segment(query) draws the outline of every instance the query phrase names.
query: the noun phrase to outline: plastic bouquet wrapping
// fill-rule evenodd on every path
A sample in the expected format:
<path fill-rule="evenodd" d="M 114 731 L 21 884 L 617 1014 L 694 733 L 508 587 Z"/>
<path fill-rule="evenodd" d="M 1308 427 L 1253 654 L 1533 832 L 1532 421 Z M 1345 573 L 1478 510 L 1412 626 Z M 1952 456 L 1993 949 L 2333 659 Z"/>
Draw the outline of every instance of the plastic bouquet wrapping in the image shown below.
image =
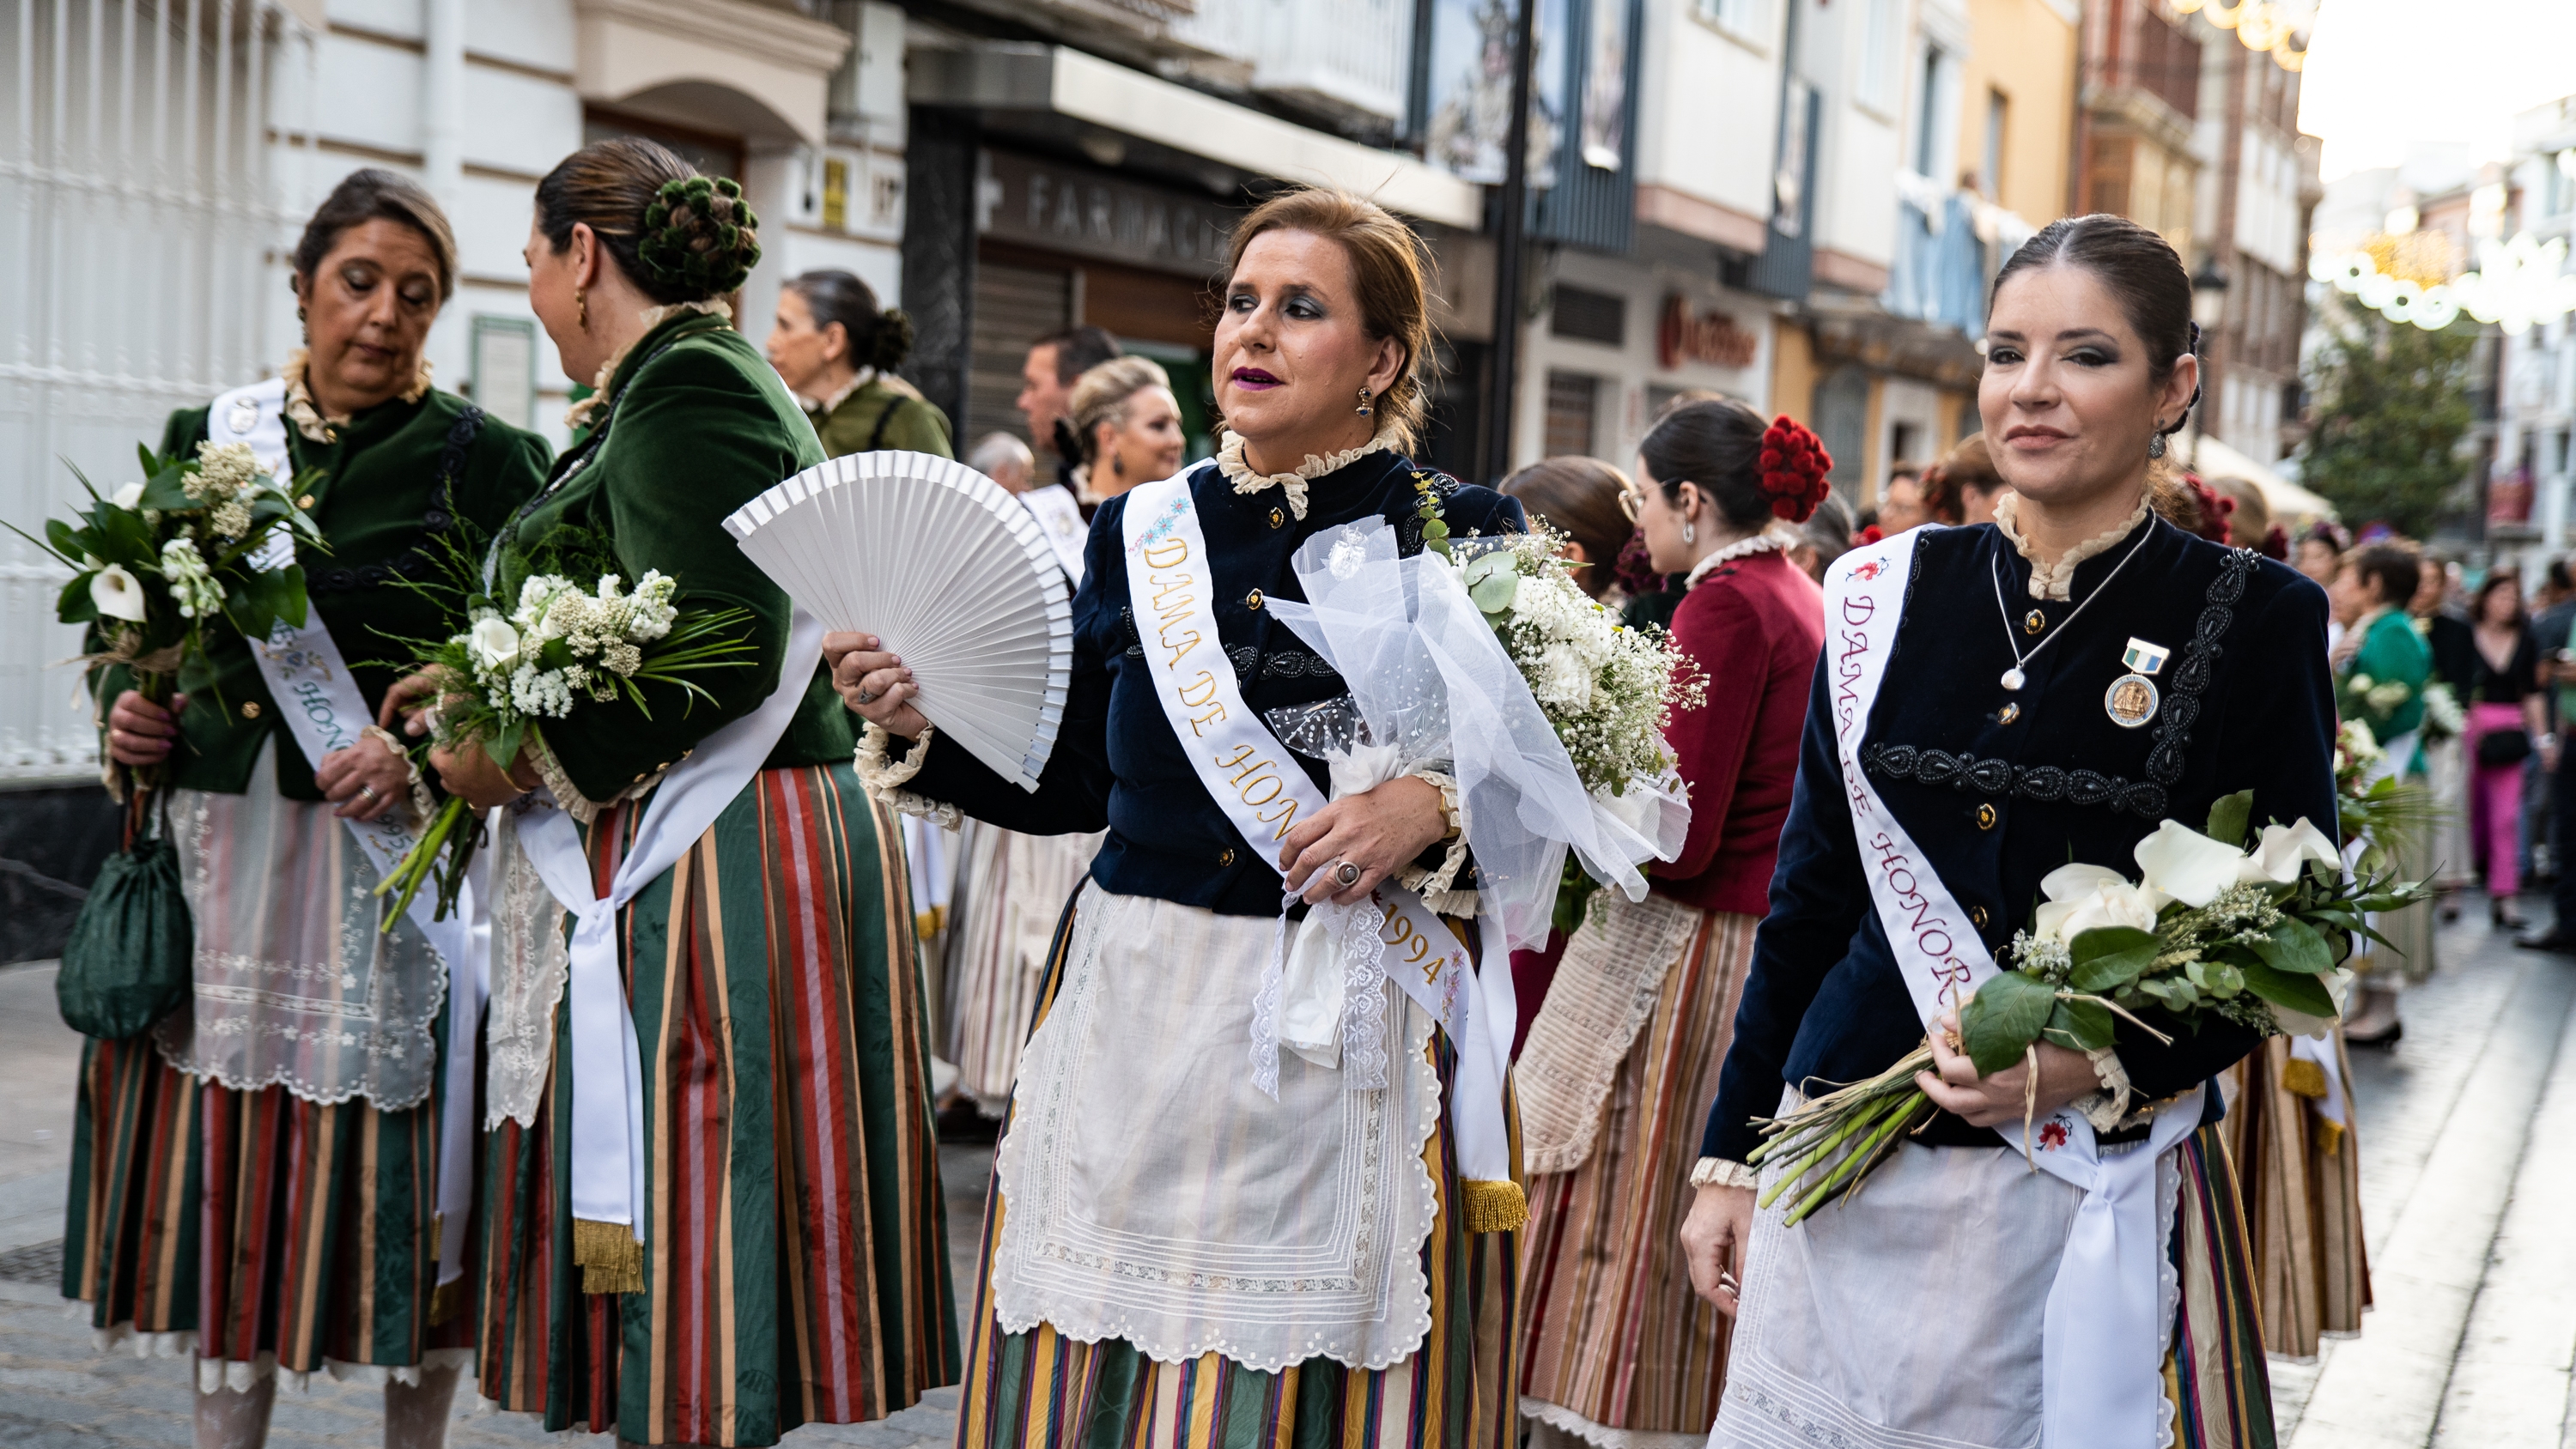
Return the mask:
<path fill-rule="evenodd" d="M 225 632 L 264 640 L 279 621 L 301 628 L 308 615 L 304 573 L 295 560 L 294 545 L 323 543 L 289 483 L 263 472 L 248 445 L 200 443 L 193 458 L 166 457 L 138 448 L 142 478 L 102 495 L 76 468 L 73 472 L 92 501 L 75 523 L 48 519 L 43 540 L 14 529 L 75 571 L 56 601 L 59 621 L 92 626 L 101 647 L 88 660 L 127 666 L 144 698 L 160 704 L 176 690 L 203 694 L 216 686 L 209 644 Z M 142 794 L 152 787 L 157 766 L 134 772 Z"/>
<path fill-rule="evenodd" d="M 2249 831 L 2251 791 L 2217 801 L 2204 832 L 2167 819 L 2133 850 L 2141 874 L 2135 882 L 2106 867 L 2077 863 L 2055 869 L 2040 884 L 2045 900 L 2006 950 L 2007 959 L 1959 1011 L 1959 1044 L 1983 1075 L 2006 1070 L 2044 1041 L 2087 1053 L 2109 1047 L 2122 1018 L 2161 1041 L 2171 1039 L 2136 1014 L 2152 1007 L 2190 1031 L 2222 1019 L 2267 1035 L 2320 1035 L 2339 1016 L 2352 974 L 2344 965 L 2356 935 L 2386 944 L 2365 918 L 2425 898 L 2423 885 L 2348 873 L 2335 843 L 2306 820 Z M 1792 1114 L 1768 1123 L 1752 1161 L 1786 1163 L 1760 1202 L 1789 1197 L 1788 1221 L 1795 1222 L 1857 1183 L 1910 1133 L 1929 1123 L 1936 1110 L 1913 1080 L 1934 1061 L 1927 1043 L 1876 1077 L 1820 1096 Z"/>
<path fill-rule="evenodd" d="M 1332 762 L 1334 794 L 1352 793 L 1426 764 L 1455 778 L 1484 917 L 1501 930 L 1501 950 L 1544 944 L 1570 857 L 1587 876 L 1641 900 L 1647 888 L 1640 863 L 1677 855 L 1688 819 L 1687 799 L 1660 730 L 1673 706 L 1696 697 L 1698 682 L 1662 637 L 1628 630 L 1584 595 L 1560 563 L 1546 534 L 1449 540 L 1412 558 L 1399 558 L 1395 531 L 1380 520 L 1318 534 L 1292 561 L 1308 599 L 1269 606 L 1351 684 L 1348 699 L 1325 713 L 1286 711 L 1272 720 L 1292 747 Z"/>
<path fill-rule="evenodd" d="M 738 608 L 683 613 L 674 603 L 677 580 L 649 570 L 628 589 L 604 543 L 566 527 L 547 536 L 542 561 L 558 571 L 528 573 L 507 610 L 489 597 L 468 597 L 463 631 L 429 644 L 411 664 L 436 676 L 439 685 L 429 718 L 431 747 L 451 749 L 475 741 L 503 771 L 511 768 L 548 719 L 567 719 L 585 704 L 626 700 L 648 715 L 644 685 L 677 684 L 686 702 L 710 697 L 692 676 L 704 670 L 747 666 L 756 652 L 742 637 L 751 615 Z M 428 824 L 416 846 L 376 888 L 396 896 L 395 909 L 384 916 L 388 930 L 433 873 L 439 881 L 437 918 L 451 910 L 477 844 L 471 807 L 451 796 Z"/>

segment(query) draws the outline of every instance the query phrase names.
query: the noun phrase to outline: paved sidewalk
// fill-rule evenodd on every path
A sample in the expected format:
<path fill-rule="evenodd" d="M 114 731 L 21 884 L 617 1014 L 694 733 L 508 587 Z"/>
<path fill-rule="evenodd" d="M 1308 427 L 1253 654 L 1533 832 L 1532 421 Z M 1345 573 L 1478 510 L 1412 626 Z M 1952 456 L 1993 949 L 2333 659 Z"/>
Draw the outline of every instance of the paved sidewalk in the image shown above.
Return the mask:
<path fill-rule="evenodd" d="M 2280 1443 L 2293 1449 L 2576 1449 L 2576 1103 L 2576 960 L 2517 951 L 2474 910 L 2442 936 L 2444 971 L 2406 1001 L 2407 1038 L 2396 1050 L 2354 1052 L 2365 1221 L 2377 1304 L 2358 1339 L 2329 1342 L 2316 1364 L 2273 1364 Z M 48 1449 L 186 1445 L 190 1398 L 185 1364 L 94 1353 L 85 1311 L 63 1303 L 55 1289 L 78 1042 L 56 1019 L 51 966 L 0 969 L 0 1444 Z M 281 1392 L 271 1442 L 281 1449 L 377 1442 L 380 1391 L 318 1378 L 307 1393 Z M 872 1426 L 811 1426 L 790 1436 L 791 1444 L 940 1449 L 953 1442 L 957 1389 Z M 989 1149 L 957 1145 L 942 1150 L 957 1287 L 970 1296 Z M 528 1417 L 476 1411 L 460 1404 L 449 1442 L 464 1449 L 551 1441 Z"/>

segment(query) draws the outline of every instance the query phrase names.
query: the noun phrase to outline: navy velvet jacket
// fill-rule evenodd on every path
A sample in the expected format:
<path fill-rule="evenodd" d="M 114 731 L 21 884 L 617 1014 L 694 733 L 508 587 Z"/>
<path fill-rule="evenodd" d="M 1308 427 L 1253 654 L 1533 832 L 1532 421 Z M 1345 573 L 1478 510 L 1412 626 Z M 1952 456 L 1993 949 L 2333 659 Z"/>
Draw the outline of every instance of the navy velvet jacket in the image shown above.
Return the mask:
<path fill-rule="evenodd" d="M 2135 558 L 2081 615 L 2132 545 L 2125 541 L 2077 566 L 2070 602 L 2032 601 L 2026 590 L 2031 567 L 1992 525 L 1933 530 L 1919 541 L 1905 612 L 1861 748 L 1864 770 L 1998 957 L 2038 904 L 2041 877 L 2072 860 L 2138 875 L 2132 847 L 2166 817 L 2199 828 L 2216 798 L 2252 788 L 2254 824 L 2305 818 L 2332 835 L 2337 819 L 2330 755 L 2336 720 L 2325 642 L 2326 595 L 2290 567 L 2207 542 L 2151 516 Z M 1751 1119 L 1776 1113 L 1784 1082 L 1819 1089 L 1876 1075 L 1919 1044 L 1924 1030 L 1873 909 L 1835 754 L 1831 702 L 1838 635 L 1831 618 L 1807 716 L 1797 782 L 1730 1049 L 1703 1139 L 1703 1155 L 1741 1162 L 1760 1140 Z M 2167 1046 L 2121 1022 L 2116 1050 L 2137 1089 L 2151 1099 L 2181 1093 L 2248 1054 L 2258 1038 L 2232 1023 L 2208 1023 L 2196 1034 L 2154 1012 L 2141 1014 L 2176 1038 Z M 2115 723 L 2104 703 L 2132 636 L 2168 648 L 2157 714 L 2138 729 Z M 1943 1113 L 1916 1140 L 1931 1145 L 1995 1146 L 1996 1133 Z M 2015 655 L 2049 639 L 2017 694 L 1999 684 Z M 2205 1121 L 2223 1111 L 2215 1089 L 2205 1096 Z"/>
<path fill-rule="evenodd" d="M 1104 889 L 1248 916 L 1280 915 L 1282 880 L 1271 864 L 1258 859 L 1205 790 L 1156 698 L 1130 604 L 1122 519 L 1129 494 L 1100 506 L 1086 548 L 1086 577 L 1073 605 L 1074 667 L 1057 745 L 1034 794 L 998 776 L 952 741 L 933 732 L 926 761 L 906 789 L 1002 827 L 1032 835 L 1109 831 L 1090 873 Z M 1280 488 L 1238 495 L 1211 461 L 1191 472 L 1192 493 L 1211 558 L 1218 632 L 1246 701 L 1258 713 L 1347 694 L 1348 685 L 1263 605 L 1268 599 L 1304 600 L 1289 561 L 1307 540 L 1322 530 L 1377 514 L 1395 525 L 1405 556 L 1422 550 L 1415 478 L 1428 477 L 1441 495 L 1444 520 L 1454 536 L 1527 531 L 1519 502 L 1379 452 L 1310 481 L 1308 516 L 1295 519 Z M 1325 764 L 1296 755 L 1320 789 L 1328 784 Z"/>

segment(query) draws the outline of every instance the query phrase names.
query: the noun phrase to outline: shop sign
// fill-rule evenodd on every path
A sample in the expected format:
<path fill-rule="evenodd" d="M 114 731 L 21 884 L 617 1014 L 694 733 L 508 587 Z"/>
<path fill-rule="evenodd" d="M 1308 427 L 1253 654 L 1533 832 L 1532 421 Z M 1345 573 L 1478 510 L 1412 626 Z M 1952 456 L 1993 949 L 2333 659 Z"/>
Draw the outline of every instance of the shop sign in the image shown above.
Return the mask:
<path fill-rule="evenodd" d="M 1657 338 L 1659 366 L 1670 372 L 1686 361 L 1734 369 L 1750 367 L 1758 352 L 1758 338 L 1722 309 L 1711 309 L 1694 316 L 1686 299 L 1679 291 L 1668 294 L 1659 322 Z"/>
<path fill-rule="evenodd" d="M 978 226 L 980 235 L 1055 251 L 1203 278 L 1222 270 L 1233 210 L 1209 198 L 997 151 L 984 152 Z"/>

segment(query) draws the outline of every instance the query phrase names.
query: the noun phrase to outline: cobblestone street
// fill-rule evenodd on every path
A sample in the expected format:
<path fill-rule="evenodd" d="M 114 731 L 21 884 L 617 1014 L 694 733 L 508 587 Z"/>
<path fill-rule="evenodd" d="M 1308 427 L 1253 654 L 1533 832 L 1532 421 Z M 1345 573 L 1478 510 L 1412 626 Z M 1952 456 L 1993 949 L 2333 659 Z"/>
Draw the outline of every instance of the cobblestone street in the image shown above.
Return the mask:
<path fill-rule="evenodd" d="M 2576 961 L 2515 950 L 2473 910 L 2443 936 L 2444 970 L 2406 1001 L 2406 1041 L 2394 1052 L 2355 1052 L 2367 1234 L 2376 1303 L 2360 1339 L 2330 1342 L 2317 1364 L 2273 1364 L 2281 1444 L 2298 1449 L 2576 1449 L 2576 1237 L 2565 1230 L 2576 1195 L 2576 1157 L 2531 1150 L 2543 1143 L 2576 1144 Z M 57 1297 L 56 1281 L 77 1041 L 56 1019 L 50 965 L 0 970 L 0 1206 L 0 1443 L 55 1449 L 188 1443 L 189 1397 L 182 1364 L 93 1353 L 86 1316 Z M 271 1444 L 286 1449 L 376 1441 L 379 1391 L 317 1377 L 308 1393 L 280 1393 Z M 898 1449 L 951 1442 L 957 1391 L 950 1388 L 877 1425 L 799 1429 L 788 1442 Z M 976 1146 L 943 1150 L 957 1283 L 970 1285 L 988 1152 Z M 450 1442 L 459 1446 L 534 1444 L 549 1440 L 532 1419 L 460 1406 Z"/>

